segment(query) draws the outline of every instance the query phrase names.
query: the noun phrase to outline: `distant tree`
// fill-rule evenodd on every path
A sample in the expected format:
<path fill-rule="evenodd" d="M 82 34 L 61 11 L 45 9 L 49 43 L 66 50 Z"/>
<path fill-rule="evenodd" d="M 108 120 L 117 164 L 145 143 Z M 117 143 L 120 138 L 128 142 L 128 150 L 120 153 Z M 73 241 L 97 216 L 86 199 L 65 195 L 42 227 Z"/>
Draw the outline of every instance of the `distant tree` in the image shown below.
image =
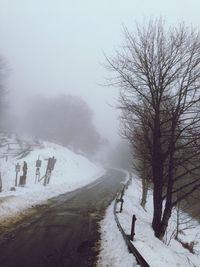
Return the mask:
<path fill-rule="evenodd" d="M 85 101 L 79 97 L 67 95 L 63 95 L 50 98 L 39 96 L 32 100 L 26 118 L 26 124 L 28 127 L 29 132 L 43 139 L 53 141 L 69 147 L 77 151 L 81 151 L 88 155 L 95 153 L 101 144 L 102 140 L 99 134 L 96 130 L 93 121 L 93 116 L 92 112 Z"/>
<path fill-rule="evenodd" d="M 199 160 L 200 150 L 200 52 L 200 33 L 192 28 L 189 28 L 183 25 L 166 30 L 162 20 L 150 21 L 148 25 L 137 25 L 136 33 L 129 32 L 126 28 L 124 29 L 125 39 L 125 43 L 120 51 L 117 51 L 116 56 L 112 58 L 107 58 L 110 70 L 114 73 L 110 83 L 121 88 L 121 96 L 120 101 L 122 110 L 128 110 L 131 114 L 132 118 L 133 132 L 143 124 L 141 117 L 144 120 L 148 111 L 148 118 L 144 123 L 146 135 L 150 137 L 150 157 L 148 162 L 151 167 L 151 171 L 153 184 L 153 197 L 154 211 L 152 225 L 156 237 L 162 240 L 166 231 L 173 207 L 200 187 L 200 178 L 199 174 L 200 166 Z M 143 142 L 147 146 L 143 135 L 141 135 Z M 127 127 L 126 120 L 124 126 Z"/>

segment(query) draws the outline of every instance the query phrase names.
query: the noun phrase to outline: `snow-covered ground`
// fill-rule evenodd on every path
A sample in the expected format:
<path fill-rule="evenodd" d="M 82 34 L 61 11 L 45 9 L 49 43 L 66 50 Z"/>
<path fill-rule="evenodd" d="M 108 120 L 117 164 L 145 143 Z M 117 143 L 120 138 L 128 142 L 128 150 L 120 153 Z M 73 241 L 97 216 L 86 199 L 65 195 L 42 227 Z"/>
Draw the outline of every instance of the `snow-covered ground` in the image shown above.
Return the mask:
<path fill-rule="evenodd" d="M 118 214 L 119 221 L 126 233 L 130 235 L 132 215 L 135 214 L 137 219 L 135 230 L 136 234 L 133 243 L 151 267 L 200 267 L 200 245 L 199 241 L 200 233 L 200 226 L 196 220 L 185 220 L 185 223 L 181 224 L 181 229 L 187 228 L 179 235 L 181 241 L 191 243 L 193 240 L 195 243 L 194 249 L 196 254 L 191 253 L 186 249 L 177 241 L 173 238 L 171 238 L 174 231 L 176 218 L 176 214 L 174 213 L 170 222 L 170 225 L 165 238 L 165 244 L 156 238 L 155 239 L 152 229 L 151 224 L 153 209 L 153 205 L 152 193 L 149 191 L 147 207 L 145 212 L 140 205 L 141 189 L 141 181 L 134 175 L 132 185 L 130 185 L 124 196 L 124 207 L 123 212 Z M 105 218 L 101 223 L 101 250 L 99 260 L 98 267 L 130 267 L 137 266 L 134 258 L 132 254 L 129 254 L 124 241 L 118 229 L 114 220 L 113 209 L 113 202 L 107 210 Z M 191 224 L 195 227 L 189 229 Z"/>
<path fill-rule="evenodd" d="M 107 210 L 106 213 L 104 220 L 101 223 L 101 250 L 97 266 L 100 267 L 129 267 L 138 266 L 135 259 L 132 254 L 129 253 L 127 247 L 119 230 L 114 219 L 113 213 L 114 203 L 112 203 Z"/>
<path fill-rule="evenodd" d="M 100 166 L 91 162 L 83 156 L 74 153 L 66 148 L 52 143 L 44 142 L 39 145 L 26 145 L 31 142 L 25 144 L 21 143 L 21 149 L 31 148 L 33 150 L 24 157 L 20 159 L 20 149 L 19 144 L 12 140 L 12 139 L 4 141 L 10 143 L 9 150 L 7 145 L 2 145 L 0 152 L 1 156 L 5 154 L 9 154 L 8 161 L 3 158 L 0 159 L 0 169 L 3 186 L 3 190 L 0 194 L 0 219 L 4 218 L 8 216 L 12 216 L 17 213 L 25 209 L 40 203 L 50 198 L 66 192 L 74 190 L 87 184 L 97 179 L 105 173 L 104 169 Z M 56 159 L 55 169 L 52 173 L 50 183 L 46 186 L 43 185 L 43 181 L 35 183 L 35 174 L 36 168 L 35 166 L 38 155 L 42 161 L 41 174 L 42 177 L 45 173 L 48 158 L 54 156 Z M 24 161 L 26 161 L 28 166 L 27 178 L 25 187 L 16 187 L 16 191 L 10 191 L 10 188 L 15 186 L 15 166 L 17 162 L 22 166 Z M 22 169 L 18 176 L 22 175 Z"/>

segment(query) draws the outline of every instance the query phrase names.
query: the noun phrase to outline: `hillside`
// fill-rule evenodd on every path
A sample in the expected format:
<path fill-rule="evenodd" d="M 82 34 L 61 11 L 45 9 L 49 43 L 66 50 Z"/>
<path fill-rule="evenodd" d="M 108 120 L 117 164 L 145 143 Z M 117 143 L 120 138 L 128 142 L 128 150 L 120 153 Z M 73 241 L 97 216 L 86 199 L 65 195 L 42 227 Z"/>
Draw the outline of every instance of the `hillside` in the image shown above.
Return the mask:
<path fill-rule="evenodd" d="M 0 194 L 0 217 L 2 219 L 8 216 L 12 216 L 18 212 L 35 205 L 39 204 L 52 197 L 74 190 L 91 182 L 101 176 L 104 172 L 103 168 L 91 162 L 83 156 L 76 154 L 64 147 L 52 143 L 35 141 L 30 138 L 20 138 L 14 134 L 8 136 L 4 134 L 1 134 L 0 139 L 1 143 L 0 152 L 1 157 L 0 160 L 0 169 L 2 181 L 2 191 Z M 50 183 L 44 187 L 44 180 L 35 183 L 36 161 L 39 157 L 42 162 L 41 170 L 40 172 L 42 178 L 44 175 L 46 170 L 48 157 L 56 157 L 56 164 L 51 176 Z M 25 160 L 28 166 L 26 184 L 23 188 L 19 186 L 14 187 L 16 178 L 15 167 L 18 162 L 21 167 L 18 176 L 18 184 L 19 182 L 19 176 L 22 175 L 22 167 Z"/>

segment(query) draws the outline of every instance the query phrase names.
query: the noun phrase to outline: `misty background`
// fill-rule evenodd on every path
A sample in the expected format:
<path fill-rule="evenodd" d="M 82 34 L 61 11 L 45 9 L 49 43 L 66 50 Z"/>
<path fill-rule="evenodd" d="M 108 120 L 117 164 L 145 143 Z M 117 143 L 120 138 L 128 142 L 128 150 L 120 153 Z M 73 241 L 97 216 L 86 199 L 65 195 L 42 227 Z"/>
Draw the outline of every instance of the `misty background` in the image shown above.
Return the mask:
<path fill-rule="evenodd" d="M 106 78 L 109 74 L 103 65 L 105 61 L 103 52 L 111 56 L 116 48 L 123 42 L 122 25 L 126 25 L 129 29 L 133 28 L 135 21 L 141 21 L 157 16 L 163 16 L 168 23 L 175 23 L 183 20 L 196 26 L 200 26 L 199 12 L 200 4 L 197 0 L 188 1 L 128 0 L 121 1 L 107 0 L 96 1 L 92 0 L 81 1 L 53 0 L 0 0 L 0 54 L 5 62 L 7 73 L 5 85 L 7 90 L 7 114 L 1 118 L 1 127 L 30 134 L 48 140 L 63 144 L 77 151 L 82 151 L 88 155 L 92 155 L 101 147 L 111 147 L 111 154 L 123 145 L 119 135 L 118 111 L 114 108 L 117 104 L 118 92 L 116 88 L 101 86 L 106 84 Z M 127 155 L 123 151 L 123 158 Z"/>

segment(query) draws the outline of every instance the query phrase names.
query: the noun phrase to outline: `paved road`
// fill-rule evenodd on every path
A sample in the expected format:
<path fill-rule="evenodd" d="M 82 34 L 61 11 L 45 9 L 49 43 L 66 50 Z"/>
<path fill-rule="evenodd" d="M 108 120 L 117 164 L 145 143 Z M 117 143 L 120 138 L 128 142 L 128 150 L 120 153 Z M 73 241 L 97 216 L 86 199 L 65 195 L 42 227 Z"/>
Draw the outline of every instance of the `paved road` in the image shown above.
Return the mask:
<path fill-rule="evenodd" d="M 95 266 L 95 261 L 98 254 L 98 248 L 97 241 L 99 240 L 98 223 L 101 220 L 106 208 L 113 199 L 117 192 L 121 187 L 120 182 L 126 177 L 122 172 L 114 170 L 109 170 L 105 176 L 97 180 L 91 184 L 81 189 L 60 196 L 49 201 L 47 205 L 41 207 L 35 210 L 34 216 L 26 219 L 21 227 L 13 232 L 5 242 L 0 242 L 0 267 L 7 267 L 86 267 Z"/>

